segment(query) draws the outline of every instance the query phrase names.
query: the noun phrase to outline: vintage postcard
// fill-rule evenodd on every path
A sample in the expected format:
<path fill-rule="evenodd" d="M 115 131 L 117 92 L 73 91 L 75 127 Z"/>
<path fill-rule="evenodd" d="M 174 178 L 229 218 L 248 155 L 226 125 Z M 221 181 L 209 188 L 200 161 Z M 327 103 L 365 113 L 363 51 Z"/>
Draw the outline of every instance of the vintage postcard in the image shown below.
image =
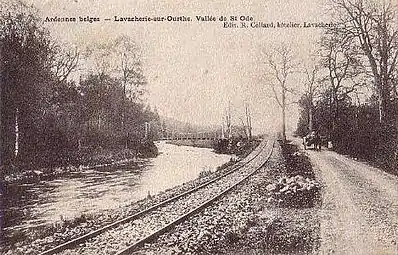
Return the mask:
<path fill-rule="evenodd" d="M 0 0 L 0 254 L 331 254 L 398 254 L 398 2 L 394 0 L 257 0 L 250 1 L 112 0 Z"/>

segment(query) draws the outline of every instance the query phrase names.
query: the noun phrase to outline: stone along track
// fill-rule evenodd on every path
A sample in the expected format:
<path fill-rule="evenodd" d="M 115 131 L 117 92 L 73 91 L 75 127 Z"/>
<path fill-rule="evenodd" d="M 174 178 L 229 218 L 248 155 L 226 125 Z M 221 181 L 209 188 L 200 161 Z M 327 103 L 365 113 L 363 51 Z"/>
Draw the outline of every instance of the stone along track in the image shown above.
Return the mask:
<path fill-rule="evenodd" d="M 244 180 L 256 172 L 271 156 L 274 144 L 273 140 L 264 140 L 249 156 L 237 164 L 224 174 L 197 187 L 162 202 L 126 218 L 113 223 L 83 236 L 62 244 L 40 254 L 43 255 L 58 254 L 127 254 L 132 250 L 148 241 L 152 240 L 172 227 L 197 212 L 203 209 Z"/>

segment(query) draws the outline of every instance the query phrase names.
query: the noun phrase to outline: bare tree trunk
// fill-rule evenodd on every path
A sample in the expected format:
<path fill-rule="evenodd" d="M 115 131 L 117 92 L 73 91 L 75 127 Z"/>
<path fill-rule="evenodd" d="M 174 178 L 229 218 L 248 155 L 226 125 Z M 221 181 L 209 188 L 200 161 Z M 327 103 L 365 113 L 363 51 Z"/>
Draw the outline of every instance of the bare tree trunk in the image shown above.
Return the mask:
<path fill-rule="evenodd" d="M 286 142 L 286 90 L 283 90 L 282 93 L 282 138 L 283 142 Z"/>
<path fill-rule="evenodd" d="M 313 109 L 312 104 L 309 108 L 309 116 L 308 114 L 309 120 L 308 124 L 309 128 L 309 131 L 312 132 L 313 130 Z"/>
<path fill-rule="evenodd" d="M 332 99 L 332 95 L 329 95 L 329 122 L 330 120 L 329 129 L 329 140 L 332 141 L 333 139 L 334 122 L 333 117 L 333 112 Z"/>
<path fill-rule="evenodd" d="M 247 125 L 249 137 L 249 140 L 253 139 L 252 138 L 252 116 L 248 105 L 247 108 Z"/>
<path fill-rule="evenodd" d="M 381 124 L 385 123 L 388 115 L 387 111 L 389 107 L 388 106 L 388 93 L 386 93 L 386 89 L 384 89 L 384 86 L 381 86 L 378 99 L 379 109 L 379 123 Z"/>
<path fill-rule="evenodd" d="M 239 118 L 241 122 L 244 132 L 245 137 L 248 139 L 249 139 L 248 127 L 245 123 L 242 118 Z"/>
<path fill-rule="evenodd" d="M 246 120 L 247 126 L 246 124 L 247 128 L 247 132 L 248 138 L 250 141 L 252 137 L 252 126 L 251 113 L 249 107 L 249 106 L 247 103 L 245 106 Z"/>
<path fill-rule="evenodd" d="M 15 139 L 14 154 L 14 158 L 15 160 L 18 156 L 19 148 L 19 124 L 18 120 L 19 116 L 19 112 L 18 108 L 16 108 L 15 123 Z"/>
<path fill-rule="evenodd" d="M 231 112 L 230 103 L 229 103 L 226 113 L 226 121 L 227 131 L 228 139 L 231 139 L 232 135 L 232 125 Z"/>
<path fill-rule="evenodd" d="M 282 46 L 276 49 L 272 52 L 267 54 L 268 65 L 270 68 L 271 74 L 275 80 L 270 82 L 270 86 L 272 90 L 275 99 L 281 109 L 282 115 L 282 136 L 283 142 L 286 142 L 286 109 L 287 105 L 286 98 L 288 92 L 292 93 L 293 89 L 288 85 L 288 78 L 291 74 L 295 72 L 296 65 L 295 64 L 292 48 L 286 45 L 282 45 Z"/>

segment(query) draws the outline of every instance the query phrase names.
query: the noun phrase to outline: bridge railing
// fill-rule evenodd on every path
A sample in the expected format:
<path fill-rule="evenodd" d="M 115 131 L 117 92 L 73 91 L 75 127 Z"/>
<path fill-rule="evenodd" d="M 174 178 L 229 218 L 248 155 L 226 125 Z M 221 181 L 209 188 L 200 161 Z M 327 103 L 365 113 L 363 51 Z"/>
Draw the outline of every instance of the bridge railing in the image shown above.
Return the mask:
<path fill-rule="evenodd" d="M 221 137 L 221 135 L 217 133 L 209 132 L 202 132 L 200 133 L 167 133 L 161 137 L 160 136 L 160 140 L 213 140 L 220 139 Z"/>

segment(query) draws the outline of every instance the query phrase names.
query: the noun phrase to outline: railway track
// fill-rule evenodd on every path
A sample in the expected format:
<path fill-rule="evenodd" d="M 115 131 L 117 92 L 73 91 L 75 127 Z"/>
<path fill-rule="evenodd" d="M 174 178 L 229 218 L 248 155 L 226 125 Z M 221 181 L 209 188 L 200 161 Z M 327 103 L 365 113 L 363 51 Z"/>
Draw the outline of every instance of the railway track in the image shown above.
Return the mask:
<path fill-rule="evenodd" d="M 58 254 L 129 254 L 141 245 L 154 239 L 185 219 L 205 208 L 217 199 L 232 189 L 251 176 L 267 162 L 272 153 L 274 141 L 263 141 L 250 155 L 224 174 L 195 188 L 161 202 L 133 215 L 72 240 L 41 253 L 41 255 Z"/>

